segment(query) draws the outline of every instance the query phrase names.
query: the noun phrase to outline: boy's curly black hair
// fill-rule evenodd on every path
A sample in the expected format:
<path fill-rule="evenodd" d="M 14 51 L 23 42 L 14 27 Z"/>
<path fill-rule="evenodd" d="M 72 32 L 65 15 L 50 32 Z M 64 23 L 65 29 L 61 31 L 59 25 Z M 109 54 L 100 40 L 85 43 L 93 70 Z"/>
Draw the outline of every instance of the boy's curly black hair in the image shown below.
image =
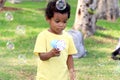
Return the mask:
<path fill-rule="evenodd" d="M 70 9 L 71 9 L 69 4 L 66 2 L 66 8 L 63 10 L 58 10 L 56 7 L 56 2 L 59 0 L 53 0 L 49 2 L 45 11 L 45 16 L 49 19 L 51 19 L 53 16 L 55 12 L 62 13 L 60 14 L 68 13 L 68 18 L 70 18 Z"/>

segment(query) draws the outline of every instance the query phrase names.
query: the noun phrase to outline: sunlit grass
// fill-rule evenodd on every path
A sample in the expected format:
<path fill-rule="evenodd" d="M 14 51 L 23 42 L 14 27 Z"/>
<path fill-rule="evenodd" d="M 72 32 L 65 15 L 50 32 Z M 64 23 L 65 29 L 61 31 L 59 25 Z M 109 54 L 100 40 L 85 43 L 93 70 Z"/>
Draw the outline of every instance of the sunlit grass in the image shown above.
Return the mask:
<path fill-rule="evenodd" d="M 22 10 L 13 11 L 10 13 L 12 13 L 14 17 L 13 21 L 6 21 L 5 16 L 5 12 L 0 13 L 0 80 L 34 80 L 36 74 L 37 64 L 36 62 L 37 58 L 33 53 L 34 46 L 36 38 L 39 32 L 49 27 L 48 23 L 45 20 L 44 14 L 44 10 L 37 10 L 40 8 L 45 8 L 46 3 L 44 1 L 40 3 L 32 2 L 24 2 L 20 4 L 16 4 L 6 3 L 5 7 L 6 6 L 10 6 L 20 8 L 22 8 Z M 94 35 L 86 39 L 85 40 L 85 47 L 88 53 L 87 53 L 86 57 L 78 59 L 74 59 L 76 72 L 77 72 L 77 76 L 78 80 L 119 80 L 120 72 L 119 73 L 120 69 L 119 67 L 120 62 L 119 61 L 115 61 L 111 59 L 111 54 L 112 52 L 115 48 L 117 44 L 120 33 L 120 18 L 115 22 L 110 22 L 103 20 L 98 20 L 97 22 L 97 26 L 101 26 L 103 28 L 102 30 L 98 29 L 97 30 Z M 70 4 L 72 4 L 71 17 L 68 22 L 68 24 L 66 30 L 72 29 L 71 28 L 73 24 L 75 15 L 75 11 L 77 0 L 75 1 L 69 0 Z M 26 31 L 25 35 L 18 35 L 14 32 L 16 32 L 16 27 L 19 25 L 24 25 L 26 30 Z M 8 40 L 11 40 L 14 44 L 16 49 L 12 50 L 7 49 L 6 44 Z M 20 55 L 24 55 L 26 59 L 21 60 L 18 56 Z"/>
<path fill-rule="evenodd" d="M 98 26 L 102 26 L 105 30 L 100 30 L 98 29 L 94 35 L 95 36 L 90 37 L 86 39 L 85 40 L 85 45 L 88 52 L 87 56 L 85 58 L 81 58 L 81 59 L 77 61 L 76 59 L 75 61 L 75 65 L 77 69 L 79 69 L 78 73 L 79 79 L 77 80 L 119 80 L 120 72 L 119 73 L 120 67 L 120 63 L 119 61 L 115 61 L 111 59 L 111 54 L 114 50 L 117 44 L 120 33 L 119 34 L 120 27 L 119 23 L 120 19 L 119 19 L 115 22 L 108 22 L 104 20 L 98 20 L 97 24 Z"/>

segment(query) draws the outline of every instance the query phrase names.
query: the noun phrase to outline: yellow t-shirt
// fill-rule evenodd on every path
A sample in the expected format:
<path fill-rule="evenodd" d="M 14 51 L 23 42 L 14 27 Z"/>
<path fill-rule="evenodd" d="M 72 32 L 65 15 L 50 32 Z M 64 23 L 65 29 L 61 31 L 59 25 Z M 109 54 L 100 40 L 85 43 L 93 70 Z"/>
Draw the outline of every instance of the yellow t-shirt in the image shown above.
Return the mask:
<path fill-rule="evenodd" d="M 48 60 L 44 61 L 43 61 L 39 59 L 38 60 L 37 73 L 36 80 L 68 80 L 69 76 L 68 78 L 68 68 L 66 63 L 68 55 L 71 55 L 77 53 L 77 51 L 74 44 L 72 37 L 66 32 L 62 32 L 64 33 L 61 35 L 57 35 L 50 32 L 46 30 L 42 32 L 38 35 L 35 45 L 34 52 L 37 56 L 39 54 L 37 53 L 44 52 L 49 52 L 52 48 L 51 44 L 50 44 L 52 40 L 65 40 L 63 41 L 67 44 L 66 45 L 65 49 L 61 51 L 60 56 L 56 57 L 53 57 Z"/>

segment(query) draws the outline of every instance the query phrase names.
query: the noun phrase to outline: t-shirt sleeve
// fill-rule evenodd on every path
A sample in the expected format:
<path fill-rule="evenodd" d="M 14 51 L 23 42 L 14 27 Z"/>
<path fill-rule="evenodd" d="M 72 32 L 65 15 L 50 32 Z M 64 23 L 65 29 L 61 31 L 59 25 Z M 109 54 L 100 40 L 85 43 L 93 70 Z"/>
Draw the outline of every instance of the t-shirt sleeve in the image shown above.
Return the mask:
<path fill-rule="evenodd" d="M 42 52 L 46 52 L 46 41 L 44 35 L 45 34 L 39 34 L 37 37 L 34 48 L 34 54 L 37 55 L 38 55 L 38 53 Z"/>
<path fill-rule="evenodd" d="M 77 52 L 74 42 L 71 36 L 70 37 L 69 42 L 68 55 L 76 54 Z"/>

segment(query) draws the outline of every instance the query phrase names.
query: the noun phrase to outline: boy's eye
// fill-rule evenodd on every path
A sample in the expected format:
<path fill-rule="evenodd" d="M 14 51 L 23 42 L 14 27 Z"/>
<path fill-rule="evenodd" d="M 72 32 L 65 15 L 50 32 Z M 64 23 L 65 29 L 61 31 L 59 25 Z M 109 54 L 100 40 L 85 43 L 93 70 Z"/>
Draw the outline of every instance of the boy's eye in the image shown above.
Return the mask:
<path fill-rule="evenodd" d="M 56 24 L 57 23 L 61 22 L 59 20 L 55 20 Z M 63 21 L 63 23 L 67 23 L 67 21 Z"/>
<path fill-rule="evenodd" d="M 67 23 L 67 21 L 64 21 L 64 23 Z"/>

